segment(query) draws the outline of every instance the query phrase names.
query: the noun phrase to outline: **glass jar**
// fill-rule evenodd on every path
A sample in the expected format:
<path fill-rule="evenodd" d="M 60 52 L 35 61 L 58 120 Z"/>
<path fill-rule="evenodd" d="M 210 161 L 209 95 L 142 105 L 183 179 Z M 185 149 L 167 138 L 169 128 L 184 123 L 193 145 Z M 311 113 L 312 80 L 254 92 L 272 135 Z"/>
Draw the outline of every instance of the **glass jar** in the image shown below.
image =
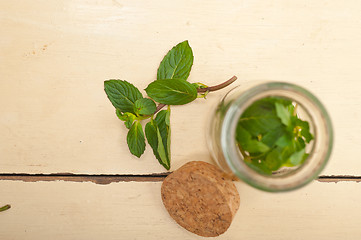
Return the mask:
<path fill-rule="evenodd" d="M 325 166 L 330 156 L 333 143 L 333 132 L 330 118 L 325 108 L 322 104 L 312 93 L 301 87 L 293 84 L 282 82 L 270 82 L 250 87 L 236 87 L 226 94 L 220 102 L 212 115 L 209 129 L 208 144 L 212 157 L 223 171 L 236 176 L 240 179 L 252 186 L 265 191 L 275 192 L 293 190 L 305 185 L 317 177 Z M 309 155 L 303 164 L 297 167 L 286 167 L 274 172 L 270 175 L 265 175 L 257 172 L 249 167 L 244 161 L 243 155 L 240 152 L 236 140 L 236 130 L 238 122 L 243 112 L 254 102 L 267 97 L 279 97 L 288 99 L 297 104 L 297 115 L 301 119 L 309 122 L 310 130 L 314 136 L 312 143 L 306 146 Z"/>

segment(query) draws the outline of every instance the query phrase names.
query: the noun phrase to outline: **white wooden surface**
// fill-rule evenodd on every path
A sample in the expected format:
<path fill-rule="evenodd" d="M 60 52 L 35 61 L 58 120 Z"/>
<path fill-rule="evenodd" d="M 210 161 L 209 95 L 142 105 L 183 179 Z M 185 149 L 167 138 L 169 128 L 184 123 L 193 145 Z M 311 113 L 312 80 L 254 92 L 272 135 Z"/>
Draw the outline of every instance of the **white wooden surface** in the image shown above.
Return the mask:
<path fill-rule="evenodd" d="M 0 214 L 0 239 L 6 240 L 15 239 L 55 239 L 79 240 L 100 239 L 115 240 L 144 239 L 175 240 L 206 239 L 195 235 L 181 228 L 168 214 L 161 202 L 160 189 L 162 183 L 118 183 L 102 186 L 91 183 L 43 182 L 32 183 L 14 182 L 0 182 L 0 188 L 2 192 L 1 201 L 13 202 L 13 208 Z M 254 240 L 265 239 L 269 240 L 310 239 L 325 240 L 336 239 L 355 240 L 360 239 L 361 233 L 360 223 L 361 201 L 361 194 L 349 194 L 360 191 L 360 183 L 320 183 L 316 182 L 301 190 L 289 193 L 274 194 L 261 192 L 251 188 L 240 182 L 236 184 L 241 196 L 241 202 L 240 207 L 228 231 L 216 239 L 241 239 Z M 18 194 L 14 194 L 15 188 Z"/>
<path fill-rule="evenodd" d="M 361 148 L 357 146 L 361 140 L 360 94 L 361 24 L 361 1 L 206 1 L 179 0 L 175 1 L 115 1 L 108 0 L 73 1 L 69 0 L 57 1 L 5 1 L 0 1 L 0 90 L 0 133 L 1 172 L 18 172 L 43 173 L 62 172 L 85 173 L 148 173 L 165 171 L 157 163 L 149 149 L 140 160 L 129 155 L 125 139 L 126 130 L 116 117 L 114 111 L 103 90 L 103 81 L 112 78 L 127 79 L 143 90 L 156 76 L 156 70 L 165 53 L 176 43 L 188 39 L 194 51 L 195 61 L 189 80 L 193 82 L 201 81 L 210 85 L 223 81 L 234 75 L 239 77 L 238 84 L 257 79 L 279 80 L 297 83 L 311 90 L 324 102 L 332 117 L 336 131 L 336 140 L 333 156 L 324 174 L 361 174 L 361 164 L 357 156 L 361 156 Z M 172 152 L 174 169 L 189 160 L 209 160 L 205 140 L 206 120 L 210 117 L 209 110 L 227 90 L 209 96 L 207 101 L 201 100 L 185 106 L 172 108 Z"/>
<path fill-rule="evenodd" d="M 329 110 L 335 129 L 335 142 L 333 154 L 323 175 L 361 175 L 360 147 L 361 137 L 361 82 L 360 78 L 361 48 L 361 2 L 357 0 L 340 1 L 278 0 L 270 1 L 252 0 L 202 1 L 180 0 L 169 1 L 123 0 L 49 0 L 0 0 L 0 173 L 45 173 L 126 174 L 158 173 L 165 171 L 157 162 L 148 148 L 140 160 L 129 154 L 125 140 L 126 129 L 116 117 L 114 111 L 103 90 L 103 81 L 112 78 L 126 79 L 143 90 L 155 77 L 159 63 L 168 50 L 178 42 L 188 39 L 196 57 L 189 81 L 214 85 L 235 75 L 240 79 L 234 84 L 241 85 L 258 79 L 287 81 L 302 85 L 316 94 Z M 0 181 L 0 204 L 11 203 L 13 208 L 0 214 L 0 239 L 150 239 L 195 239 L 195 236 L 178 227 L 163 209 L 160 197 L 160 183 L 121 182 L 108 185 L 97 185 L 92 183 Z M 360 185 L 354 182 L 342 183 L 314 183 L 300 190 L 284 194 L 267 194 L 237 183 L 241 197 L 241 207 L 230 229 L 219 239 L 359 239 L 361 235 L 360 225 L 361 199 Z M 198 100 L 191 104 L 172 108 L 172 170 L 191 160 L 210 161 L 205 141 L 206 124 L 211 109 L 228 89 L 208 95 L 208 100 Z"/>

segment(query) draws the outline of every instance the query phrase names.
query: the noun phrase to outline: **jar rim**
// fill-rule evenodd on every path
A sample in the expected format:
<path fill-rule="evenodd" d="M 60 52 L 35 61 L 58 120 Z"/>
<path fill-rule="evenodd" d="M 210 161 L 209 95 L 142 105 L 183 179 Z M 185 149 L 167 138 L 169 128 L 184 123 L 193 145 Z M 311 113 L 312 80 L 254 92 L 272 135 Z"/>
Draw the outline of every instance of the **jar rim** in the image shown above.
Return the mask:
<path fill-rule="evenodd" d="M 299 188 L 305 185 L 317 177 L 326 165 L 331 155 L 333 144 L 333 130 L 331 120 L 326 109 L 319 99 L 310 92 L 304 88 L 294 84 L 285 82 L 269 82 L 257 85 L 238 95 L 230 105 L 225 114 L 223 122 L 221 126 L 220 142 L 225 161 L 233 173 L 238 177 L 247 183 L 259 189 L 272 192 L 287 191 Z M 311 116 L 311 120 L 314 125 L 317 135 L 315 135 L 314 144 L 316 148 L 308 158 L 304 164 L 288 174 L 277 176 L 272 175 L 268 176 L 258 173 L 246 165 L 242 158 L 237 147 L 235 136 L 236 128 L 239 118 L 244 110 L 252 103 L 256 100 L 270 96 L 277 96 L 289 98 L 294 101 L 304 106 Z"/>

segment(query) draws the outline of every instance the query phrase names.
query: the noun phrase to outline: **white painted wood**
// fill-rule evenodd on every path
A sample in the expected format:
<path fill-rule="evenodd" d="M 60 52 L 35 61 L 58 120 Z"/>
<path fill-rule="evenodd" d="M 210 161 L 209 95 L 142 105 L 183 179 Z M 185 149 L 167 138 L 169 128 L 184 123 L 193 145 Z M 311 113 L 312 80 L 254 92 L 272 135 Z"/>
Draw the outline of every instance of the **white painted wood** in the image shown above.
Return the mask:
<path fill-rule="evenodd" d="M 361 129 L 360 61 L 361 57 L 361 2 L 356 0 L 342 1 L 288 1 L 284 0 L 270 1 L 241 0 L 221 1 L 161 0 L 157 1 L 103 0 L 75 1 L 17 0 L 19 1 L 0 1 L 0 166 L 1 172 L 51 173 L 55 172 L 92 173 L 148 173 L 164 171 L 148 150 L 140 160 L 129 155 L 125 140 L 126 130 L 115 116 L 113 108 L 103 92 L 103 81 L 112 78 L 127 79 L 143 90 L 155 77 L 158 65 L 165 53 L 176 43 L 188 39 L 194 51 L 195 59 L 190 81 L 214 85 L 235 75 L 239 76 L 238 85 L 256 79 L 282 80 L 299 84 L 311 90 L 324 102 L 332 117 L 336 132 L 335 148 L 331 161 L 324 174 L 344 174 L 359 175 L 361 171 L 360 155 Z M 174 107 L 172 113 L 172 145 L 173 169 L 190 160 L 209 160 L 205 140 L 206 124 L 212 106 L 227 90 L 209 96 L 207 101 L 201 100 L 186 106 Z"/>
<path fill-rule="evenodd" d="M 183 229 L 172 220 L 162 205 L 160 193 L 161 183 L 137 183 L 133 182 L 104 185 L 98 185 L 91 183 L 47 182 L 28 183 L 11 181 L 0 181 L 1 203 L 12 203 L 12 208 L 5 212 L 0 213 L 0 239 L 8 240 L 33 239 L 75 240 L 90 239 L 150 239 L 172 239 L 176 240 L 203 239 Z M 327 240 L 332 239 L 359 239 L 361 235 L 360 221 L 361 199 L 360 184 L 352 182 L 334 183 L 324 183 L 314 182 L 310 186 L 294 192 L 277 194 L 266 193 L 251 188 L 240 182 L 236 184 L 241 196 L 241 205 L 228 231 L 217 239 L 266 239 L 270 240 L 307 239 Z"/>

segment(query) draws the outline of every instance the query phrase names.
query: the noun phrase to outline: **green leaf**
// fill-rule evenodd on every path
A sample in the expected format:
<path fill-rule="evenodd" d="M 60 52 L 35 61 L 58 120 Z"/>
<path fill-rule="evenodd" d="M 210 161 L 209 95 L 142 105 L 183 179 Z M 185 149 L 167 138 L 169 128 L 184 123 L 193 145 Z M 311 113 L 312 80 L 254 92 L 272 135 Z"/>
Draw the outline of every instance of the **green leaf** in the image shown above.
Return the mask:
<path fill-rule="evenodd" d="M 168 110 L 161 110 L 156 116 L 155 121 L 160 131 L 162 138 L 163 142 L 166 143 L 168 138 L 169 127 L 166 122 L 166 118 Z M 166 144 L 165 145 L 166 147 Z"/>
<path fill-rule="evenodd" d="M 262 153 L 267 152 L 270 148 L 266 145 L 263 143 L 256 140 L 248 140 L 244 145 L 243 143 L 242 148 L 246 151 L 250 153 Z"/>
<path fill-rule="evenodd" d="M 116 109 L 116 113 L 119 119 L 123 121 L 124 121 L 125 126 L 129 129 L 130 129 L 137 117 L 134 114 L 127 112 L 123 114 L 121 113 L 119 109 Z"/>
<path fill-rule="evenodd" d="M 245 162 L 249 167 L 259 173 L 267 175 L 271 175 L 272 173 L 272 172 L 265 163 L 264 158 L 260 158 L 262 159 L 252 159 L 251 162 Z"/>
<path fill-rule="evenodd" d="M 297 151 L 303 148 L 305 148 L 306 144 L 304 140 L 302 139 L 304 138 L 299 137 L 294 140 L 295 144 L 295 148 Z"/>
<path fill-rule="evenodd" d="M 289 126 L 291 123 L 291 116 L 292 116 L 289 111 L 287 107 L 284 105 L 280 103 L 276 102 L 275 104 L 277 116 L 279 117 L 284 125 Z"/>
<path fill-rule="evenodd" d="M 240 125 L 237 126 L 236 138 L 237 142 L 242 146 L 244 145 L 251 140 L 251 135 Z"/>
<path fill-rule="evenodd" d="M 197 98 L 197 89 L 193 85 L 186 81 L 179 79 L 165 79 L 161 80 L 157 80 L 149 84 L 145 90 L 150 97 L 157 102 L 168 105 L 182 105 L 191 102 Z"/>
<path fill-rule="evenodd" d="M 167 152 L 169 157 L 168 157 L 170 161 L 171 155 L 170 145 L 171 143 L 171 135 L 170 118 L 170 106 L 168 106 L 168 109 L 165 116 L 165 122 L 168 128 L 167 141 Z"/>
<path fill-rule="evenodd" d="M 276 128 L 272 130 L 271 130 L 262 137 L 261 141 L 268 146 L 271 147 L 271 148 L 275 146 L 277 141 L 286 133 L 284 126 L 280 126 Z"/>
<path fill-rule="evenodd" d="M 298 126 L 301 130 L 300 134 L 304 137 L 307 143 L 309 143 L 314 137 L 311 133 L 309 127 L 309 123 L 300 119 L 296 119 L 295 122 L 296 126 Z"/>
<path fill-rule="evenodd" d="M 279 148 L 275 148 L 268 154 L 267 155 L 264 161 L 264 163 L 267 167 L 269 170 L 274 171 L 278 170 L 282 165 L 283 162 L 280 154 L 280 150 Z"/>
<path fill-rule="evenodd" d="M 268 98 L 267 98 L 256 101 L 247 108 L 241 116 L 239 123 L 242 127 L 248 131 L 253 137 L 258 137 L 259 135 L 263 135 L 281 126 L 283 124 L 279 118 L 276 113 L 275 104 Z"/>
<path fill-rule="evenodd" d="M 124 121 L 123 118 L 124 120 L 123 113 L 118 109 L 116 109 L 116 114 L 119 119 L 123 121 Z"/>
<path fill-rule="evenodd" d="M 168 114 L 169 114 L 170 110 L 161 110 L 157 115 L 155 119 L 155 121 L 157 124 L 162 140 L 166 154 L 166 155 L 170 162 L 171 157 L 170 154 L 170 127 L 167 123 L 166 119 Z"/>
<path fill-rule="evenodd" d="M 120 112 L 128 112 L 135 113 L 133 109 L 133 106 L 136 101 L 137 100 L 142 98 L 142 94 L 140 92 L 135 86 L 128 82 L 123 80 L 108 80 L 104 82 L 104 89 L 109 99 L 115 108 L 119 109 Z"/>
<path fill-rule="evenodd" d="M 292 138 L 289 133 L 287 133 L 283 134 L 280 138 L 278 138 L 275 144 L 278 146 L 283 147 L 285 147 L 289 145 L 292 140 Z"/>
<path fill-rule="evenodd" d="M 168 105 L 168 109 L 165 116 L 165 120 L 166 126 L 167 124 L 170 128 L 170 108 Z"/>
<path fill-rule="evenodd" d="M 198 82 L 197 83 L 193 83 L 191 84 L 197 88 L 195 89 L 203 89 L 208 87 L 208 86 L 202 83 Z"/>
<path fill-rule="evenodd" d="M 166 110 L 163 110 L 159 112 L 154 120 L 152 119 L 146 126 L 145 131 L 148 142 L 152 148 L 154 154 L 158 160 L 160 164 L 168 170 L 170 169 L 170 162 L 171 158 L 170 153 L 170 128 L 168 123 L 167 125 L 167 118 L 169 122 L 170 109 Z"/>
<path fill-rule="evenodd" d="M 164 79 L 173 79 L 173 78 L 186 80 L 190 73 L 193 62 L 193 55 L 192 50 L 187 41 L 185 41 L 178 44 L 170 50 L 162 60 L 158 69 L 157 76 L 157 80 Z"/>
<path fill-rule="evenodd" d="M 139 121 L 135 121 L 131 127 L 127 135 L 127 142 L 129 149 L 131 153 L 139 158 L 144 152 L 145 150 L 145 139 L 142 127 Z"/>
<path fill-rule="evenodd" d="M 10 205 L 7 205 L 0 207 L 0 212 L 10 209 L 12 207 Z"/>
<path fill-rule="evenodd" d="M 135 113 L 143 115 L 149 115 L 153 114 L 156 110 L 156 105 L 153 100 L 152 100 L 148 98 L 137 99 L 134 105 L 134 109 Z"/>
<path fill-rule="evenodd" d="M 169 161 L 170 161 L 171 158 L 171 151 L 170 147 L 171 141 L 171 129 L 169 125 L 167 126 L 169 126 L 168 130 L 167 139 L 166 153 L 167 151 Z M 168 166 L 170 166 L 170 162 L 168 164 Z"/>
<path fill-rule="evenodd" d="M 153 153 L 158 160 L 160 164 L 166 168 L 168 171 L 169 169 L 170 163 L 168 158 L 167 158 L 162 140 L 160 133 L 155 121 L 152 118 L 151 121 L 147 123 L 145 129 L 145 133 L 147 140 L 153 151 Z"/>
<path fill-rule="evenodd" d="M 161 160 L 162 160 L 162 163 L 161 163 L 168 171 L 170 168 L 170 160 L 169 155 L 168 155 L 166 150 L 164 144 L 161 134 L 159 130 L 159 128 L 157 128 L 157 135 L 158 145 L 157 150 Z"/>
<path fill-rule="evenodd" d="M 297 166 L 297 165 L 301 164 L 302 160 L 303 161 L 305 153 L 305 149 L 303 147 L 303 149 L 299 151 L 294 153 L 290 156 L 289 161 L 293 166 Z"/>
<path fill-rule="evenodd" d="M 281 155 L 284 162 L 285 162 L 296 152 L 301 150 L 305 148 L 305 144 L 302 138 L 298 138 L 296 139 L 291 139 L 289 140 L 287 145 L 283 146 L 281 149 L 282 150 Z"/>
<path fill-rule="evenodd" d="M 237 127 L 236 139 L 241 149 L 250 153 L 262 153 L 266 152 L 270 149 L 268 146 L 261 142 L 257 140 L 253 139 L 251 139 L 251 135 L 243 128 L 239 125 Z"/>
<path fill-rule="evenodd" d="M 262 156 L 258 158 L 253 158 L 250 163 L 245 162 L 247 165 L 256 171 L 262 174 L 269 175 L 271 175 L 273 171 L 277 170 L 281 167 L 283 162 L 282 157 L 280 154 L 281 149 L 279 148 L 275 148 L 267 154 Z"/>

